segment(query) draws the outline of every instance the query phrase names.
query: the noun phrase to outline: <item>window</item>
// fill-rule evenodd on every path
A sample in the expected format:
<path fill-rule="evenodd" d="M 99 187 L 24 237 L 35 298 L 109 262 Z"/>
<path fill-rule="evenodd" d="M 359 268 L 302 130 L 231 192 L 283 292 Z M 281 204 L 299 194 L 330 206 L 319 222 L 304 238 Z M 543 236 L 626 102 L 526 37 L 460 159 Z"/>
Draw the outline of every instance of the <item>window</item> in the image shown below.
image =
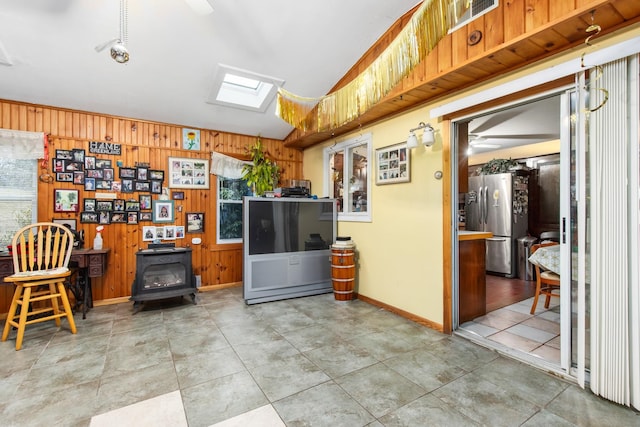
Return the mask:
<path fill-rule="evenodd" d="M 0 233 L 0 250 L 4 250 L 9 245 L 16 231 L 22 227 L 37 221 L 37 174 L 38 160 L 32 160 L 0 158 L 0 221 L 2 225 Z"/>
<path fill-rule="evenodd" d="M 283 80 L 220 64 L 214 82 L 214 88 L 207 102 L 213 104 L 256 111 L 265 112 L 276 94 L 277 90 L 284 82 Z"/>
<path fill-rule="evenodd" d="M 371 135 L 367 134 L 348 140 L 325 149 L 324 154 L 325 186 L 328 190 L 328 196 L 338 200 L 338 220 L 347 221 L 371 221 L 371 203 L 369 195 L 370 181 Z"/>
<path fill-rule="evenodd" d="M 242 196 L 251 196 L 251 191 L 244 179 L 231 179 L 218 176 L 217 209 L 218 213 L 217 244 L 230 243 L 242 243 Z"/>

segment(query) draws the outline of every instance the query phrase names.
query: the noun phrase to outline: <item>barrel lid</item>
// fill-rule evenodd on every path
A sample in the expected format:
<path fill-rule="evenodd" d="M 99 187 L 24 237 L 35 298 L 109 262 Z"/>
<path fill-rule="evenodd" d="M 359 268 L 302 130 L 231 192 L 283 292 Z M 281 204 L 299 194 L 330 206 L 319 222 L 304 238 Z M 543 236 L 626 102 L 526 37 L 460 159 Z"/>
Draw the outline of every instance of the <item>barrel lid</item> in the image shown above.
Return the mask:
<path fill-rule="evenodd" d="M 351 237 L 349 236 L 338 236 L 337 238 L 336 236 L 336 241 L 350 241 L 351 239 Z"/>

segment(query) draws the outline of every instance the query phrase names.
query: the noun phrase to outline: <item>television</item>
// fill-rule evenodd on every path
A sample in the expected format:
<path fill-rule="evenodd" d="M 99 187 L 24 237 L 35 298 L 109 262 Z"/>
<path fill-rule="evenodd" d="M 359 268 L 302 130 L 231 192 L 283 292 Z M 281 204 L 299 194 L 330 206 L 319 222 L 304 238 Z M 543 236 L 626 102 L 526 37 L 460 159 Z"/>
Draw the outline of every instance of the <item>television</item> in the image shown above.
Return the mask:
<path fill-rule="evenodd" d="M 336 199 L 282 198 L 243 197 L 243 293 L 245 302 L 249 304 L 323 293 L 332 291 L 330 257 L 331 245 L 335 242 L 337 227 L 337 208 Z"/>

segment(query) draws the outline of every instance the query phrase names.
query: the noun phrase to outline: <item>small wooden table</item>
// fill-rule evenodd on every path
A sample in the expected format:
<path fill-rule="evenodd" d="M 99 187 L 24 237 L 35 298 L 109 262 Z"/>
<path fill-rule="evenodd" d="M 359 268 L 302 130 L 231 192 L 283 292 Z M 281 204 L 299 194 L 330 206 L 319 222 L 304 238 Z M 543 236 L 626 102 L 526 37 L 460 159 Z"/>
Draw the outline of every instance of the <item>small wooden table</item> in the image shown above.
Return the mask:
<path fill-rule="evenodd" d="M 76 300 L 76 309 L 80 304 L 80 300 L 82 300 L 82 309 L 83 319 L 86 319 L 86 313 L 88 309 L 93 307 L 91 279 L 101 277 L 106 273 L 107 259 L 110 248 L 104 248 L 99 250 L 91 249 L 74 249 L 71 256 L 70 263 L 76 263 L 79 270 L 79 281 L 71 284 L 72 291 Z"/>

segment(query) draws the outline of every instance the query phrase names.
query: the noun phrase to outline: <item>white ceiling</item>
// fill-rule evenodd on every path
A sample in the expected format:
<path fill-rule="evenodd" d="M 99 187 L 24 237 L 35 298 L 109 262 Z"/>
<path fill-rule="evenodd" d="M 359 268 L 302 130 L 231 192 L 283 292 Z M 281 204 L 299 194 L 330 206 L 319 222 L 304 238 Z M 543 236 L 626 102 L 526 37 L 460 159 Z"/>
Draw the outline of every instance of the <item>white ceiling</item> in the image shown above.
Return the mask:
<path fill-rule="evenodd" d="M 519 146 L 545 142 L 559 139 L 561 123 L 560 108 L 560 96 L 558 95 L 495 111 L 473 118 L 469 123 L 468 129 L 469 139 L 469 144 L 472 148 L 473 154 L 507 149 Z M 474 146 L 474 139 L 479 145 Z M 479 141 L 473 137 L 480 137 Z"/>
<path fill-rule="evenodd" d="M 282 139 L 293 129 L 275 115 L 275 102 L 263 113 L 213 105 L 204 102 L 210 95 L 218 63 L 285 80 L 284 88 L 301 96 L 317 97 L 326 94 L 380 36 L 400 17 L 417 4 L 419 0 L 209 0 L 214 9 L 210 15 L 199 15 L 183 0 L 128 0 L 128 46 L 131 56 L 129 63 L 120 64 L 111 59 L 108 48 L 98 54 L 95 47 L 119 36 L 119 0 L 0 0 L 0 98 L 200 128 Z"/>

